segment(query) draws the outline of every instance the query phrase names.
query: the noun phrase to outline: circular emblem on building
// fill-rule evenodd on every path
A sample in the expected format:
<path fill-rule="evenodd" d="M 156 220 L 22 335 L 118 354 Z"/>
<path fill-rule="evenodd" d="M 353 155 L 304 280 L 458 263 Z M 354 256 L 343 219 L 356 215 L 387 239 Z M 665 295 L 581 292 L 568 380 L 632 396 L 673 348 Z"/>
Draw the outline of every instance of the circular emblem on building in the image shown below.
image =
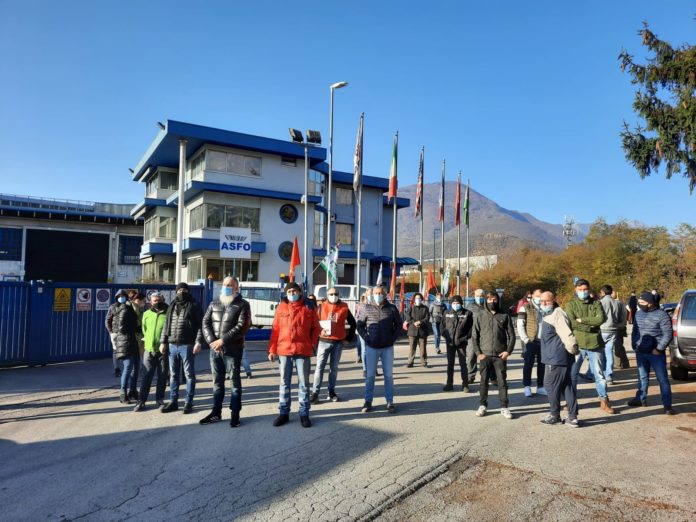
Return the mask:
<path fill-rule="evenodd" d="M 293 247 L 293 243 L 289 241 L 284 241 L 286 242 L 281 243 L 278 249 L 278 254 L 280 258 L 284 261 L 289 262 L 291 258 L 292 254 Z"/>
<path fill-rule="evenodd" d="M 290 224 L 295 222 L 298 217 L 298 210 L 294 205 L 290 204 L 285 204 L 280 207 L 279 214 L 283 222 Z"/>

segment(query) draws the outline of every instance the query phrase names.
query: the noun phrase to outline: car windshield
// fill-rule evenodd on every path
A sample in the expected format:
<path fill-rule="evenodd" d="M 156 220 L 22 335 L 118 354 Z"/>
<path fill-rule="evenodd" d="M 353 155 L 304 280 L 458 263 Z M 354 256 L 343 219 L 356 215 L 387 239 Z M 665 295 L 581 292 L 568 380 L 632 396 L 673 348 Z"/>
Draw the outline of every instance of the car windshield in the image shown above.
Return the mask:
<path fill-rule="evenodd" d="M 682 315 L 682 320 L 696 320 L 696 295 L 687 295 L 684 299 Z"/>

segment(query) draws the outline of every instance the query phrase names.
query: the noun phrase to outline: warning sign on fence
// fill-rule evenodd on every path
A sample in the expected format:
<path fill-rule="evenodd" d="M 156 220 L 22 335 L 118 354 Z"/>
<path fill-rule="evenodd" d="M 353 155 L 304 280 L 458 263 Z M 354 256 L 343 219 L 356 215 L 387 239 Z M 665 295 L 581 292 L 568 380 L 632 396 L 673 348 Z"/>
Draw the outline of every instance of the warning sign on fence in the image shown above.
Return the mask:
<path fill-rule="evenodd" d="M 71 288 L 54 288 L 54 296 L 53 311 L 56 312 L 70 311 L 71 307 Z"/>
<path fill-rule="evenodd" d="M 76 311 L 91 311 L 92 307 L 92 290 L 89 288 L 78 288 L 76 294 Z"/>
<path fill-rule="evenodd" d="M 100 288 L 96 290 L 96 303 L 95 310 L 108 310 L 110 305 L 111 297 L 111 290 L 107 288 Z"/>

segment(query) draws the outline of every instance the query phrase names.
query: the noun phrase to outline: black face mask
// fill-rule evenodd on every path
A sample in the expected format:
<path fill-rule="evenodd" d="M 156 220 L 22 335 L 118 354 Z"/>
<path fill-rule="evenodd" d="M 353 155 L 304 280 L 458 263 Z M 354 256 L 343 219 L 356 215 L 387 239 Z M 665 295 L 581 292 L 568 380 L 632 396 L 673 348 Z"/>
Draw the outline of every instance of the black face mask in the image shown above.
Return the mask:
<path fill-rule="evenodd" d="M 646 312 L 649 310 L 649 305 L 646 305 L 638 304 L 638 308 L 643 311 Z"/>
<path fill-rule="evenodd" d="M 190 298 L 190 296 L 188 292 L 181 292 L 176 295 L 176 300 L 180 302 L 184 302 L 189 300 Z"/>
<path fill-rule="evenodd" d="M 497 312 L 499 308 L 499 304 L 497 302 L 489 303 L 487 301 L 486 305 L 487 309 L 492 312 Z"/>
<path fill-rule="evenodd" d="M 165 304 L 162 302 L 158 302 L 154 304 L 154 309 L 160 311 L 164 309 L 165 308 Z"/>

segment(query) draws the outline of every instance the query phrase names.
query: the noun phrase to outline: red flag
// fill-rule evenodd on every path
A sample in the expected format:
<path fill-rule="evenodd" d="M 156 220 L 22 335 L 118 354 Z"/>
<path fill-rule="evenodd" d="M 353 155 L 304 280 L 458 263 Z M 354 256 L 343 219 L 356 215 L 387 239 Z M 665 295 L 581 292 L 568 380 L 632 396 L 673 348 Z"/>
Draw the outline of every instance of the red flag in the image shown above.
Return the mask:
<path fill-rule="evenodd" d="M 415 210 L 415 217 L 420 217 L 422 221 L 423 217 L 422 215 L 423 195 L 424 171 L 424 148 L 422 148 L 420 157 L 418 173 L 418 177 L 416 193 Z"/>
<path fill-rule="evenodd" d="M 445 160 L 443 160 L 442 169 L 441 188 L 440 186 L 439 201 L 438 222 L 443 222 L 444 220 L 445 193 Z"/>
<path fill-rule="evenodd" d="M 405 276 L 402 276 L 400 290 L 400 313 L 403 314 L 404 310 L 404 305 L 405 305 L 404 301 L 405 291 Z"/>
<path fill-rule="evenodd" d="M 451 288 L 449 297 L 451 298 L 455 296 L 453 295 L 456 295 L 458 290 L 455 285 L 456 279 L 455 280 L 451 282 L 450 287 Z"/>
<path fill-rule="evenodd" d="M 460 202 L 461 194 L 461 171 L 458 176 L 458 181 L 455 198 L 455 225 L 460 225 L 460 206 L 461 200 Z"/>
<path fill-rule="evenodd" d="M 295 279 L 295 267 L 301 264 L 299 253 L 299 249 L 297 237 L 295 235 L 292 253 L 291 255 L 289 279 L 292 283 Z"/>
<path fill-rule="evenodd" d="M 388 196 L 388 202 L 390 203 L 394 200 L 392 199 L 397 197 L 397 167 L 398 145 L 398 130 L 395 135 L 393 150 L 393 153 L 390 171 L 389 189 Z"/>
<path fill-rule="evenodd" d="M 393 263 L 392 266 L 392 271 L 390 285 L 389 299 L 392 300 L 394 299 L 396 282 L 396 267 Z"/>
<path fill-rule="evenodd" d="M 436 285 L 434 277 L 432 271 L 432 267 L 429 267 L 428 272 L 427 284 L 427 288 L 425 290 L 426 295 L 431 289 L 436 287 Z"/>
<path fill-rule="evenodd" d="M 363 136 L 364 114 L 362 112 L 360 119 L 355 151 L 354 158 L 354 170 L 353 187 L 355 192 L 357 193 L 362 182 L 363 145 Z"/>

